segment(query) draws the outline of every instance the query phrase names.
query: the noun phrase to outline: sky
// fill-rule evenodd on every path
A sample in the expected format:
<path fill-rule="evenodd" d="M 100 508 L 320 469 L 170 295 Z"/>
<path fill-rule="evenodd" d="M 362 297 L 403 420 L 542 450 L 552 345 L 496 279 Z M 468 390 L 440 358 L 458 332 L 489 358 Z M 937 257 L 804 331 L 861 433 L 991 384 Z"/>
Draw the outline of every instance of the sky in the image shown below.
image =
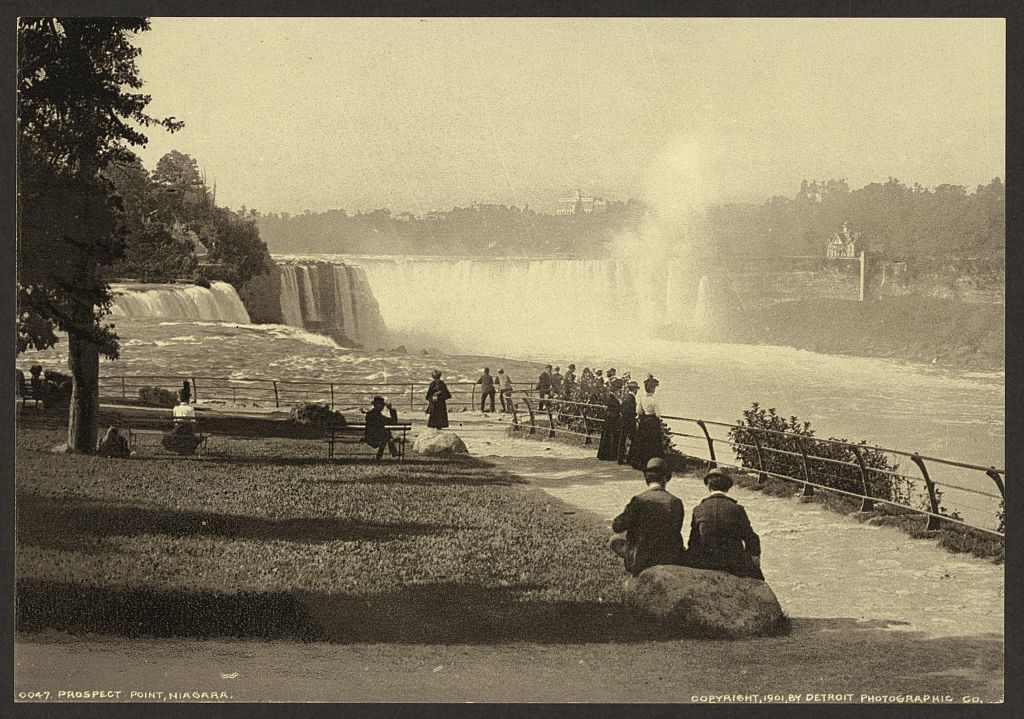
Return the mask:
<path fill-rule="evenodd" d="M 152 18 L 152 30 L 135 37 L 150 114 L 184 119 L 186 128 L 172 135 L 150 127 L 148 146 L 137 150 L 149 169 L 171 148 L 193 156 L 217 191 L 218 205 L 269 212 L 407 210 L 417 213 L 480 202 L 526 205 L 548 212 L 575 189 L 612 199 L 636 198 L 667 202 L 685 192 L 702 202 L 761 201 L 772 195 L 794 196 L 802 179 L 846 178 L 852 188 L 893 177 L 931 187 L 944 183 L 975 185 L 1005 174 L 1005 22 L 1001 19 L 661 19 L 602 18 Z"/>

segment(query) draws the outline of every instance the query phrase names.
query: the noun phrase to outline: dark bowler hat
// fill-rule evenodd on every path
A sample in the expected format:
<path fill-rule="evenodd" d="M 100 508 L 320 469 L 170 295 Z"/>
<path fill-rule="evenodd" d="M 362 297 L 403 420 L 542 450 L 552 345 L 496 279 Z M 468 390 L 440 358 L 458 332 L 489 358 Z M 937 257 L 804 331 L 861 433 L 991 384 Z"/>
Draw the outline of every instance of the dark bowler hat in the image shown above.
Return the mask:
<path fill-rule="evenodd" d="M 649 459 L 643 473 L 651 473 L 666 474 L 670 472 L 666 462 L 661 458 L 656 457 Z"/>
<path fill-rule="evenodd" d="M 715 491 L 726 491 L 733 486 L 733 480 L 731 476 L 724 471 L 716 468 L 705 474 L 703 478 L 703 483 Z M 711 486 L 714 483 L 714 487 Z"/>

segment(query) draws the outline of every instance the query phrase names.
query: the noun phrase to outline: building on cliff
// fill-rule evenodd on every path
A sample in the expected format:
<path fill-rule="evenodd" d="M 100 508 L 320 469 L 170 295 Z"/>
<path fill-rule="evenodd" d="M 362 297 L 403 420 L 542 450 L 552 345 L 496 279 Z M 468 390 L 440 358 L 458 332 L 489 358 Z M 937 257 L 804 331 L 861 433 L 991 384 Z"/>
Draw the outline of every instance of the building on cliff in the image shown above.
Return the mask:
<path fill-rule="evenodd" d="M 851 258 L 856 258 L 857 244 L 861 236 L 861 232 L 851 233 L 849 230 L 848 223 L 844 222 L 841 231 L 834 234 L 826 243 L 826 256 L 828 259 Z"/>

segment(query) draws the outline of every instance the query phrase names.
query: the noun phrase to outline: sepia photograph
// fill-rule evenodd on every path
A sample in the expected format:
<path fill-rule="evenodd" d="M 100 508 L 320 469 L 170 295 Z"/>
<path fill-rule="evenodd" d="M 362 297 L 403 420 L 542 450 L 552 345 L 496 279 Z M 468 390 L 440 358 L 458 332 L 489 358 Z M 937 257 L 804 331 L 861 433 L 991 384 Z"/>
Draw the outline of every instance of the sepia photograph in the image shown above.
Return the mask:
<path fill-rule="evenodd" d="M 1003 705 L 1006 469 L 1005 390 L 1007 19 L 1000 17 L 176 17 L 168 16 L 20 16 L 5 28 L 16 46 L 16 262 L 10 446 L 14 469 L 14 704 L 362 703 Z"/>

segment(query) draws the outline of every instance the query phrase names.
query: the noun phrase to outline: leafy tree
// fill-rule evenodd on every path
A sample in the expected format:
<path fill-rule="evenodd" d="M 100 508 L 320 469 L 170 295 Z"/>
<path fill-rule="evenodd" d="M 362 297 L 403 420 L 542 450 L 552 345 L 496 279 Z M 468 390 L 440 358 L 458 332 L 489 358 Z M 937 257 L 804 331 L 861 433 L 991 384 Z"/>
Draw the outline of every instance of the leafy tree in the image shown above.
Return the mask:
<path fill-rule="evenodd" d="M 152 176 L 156 196 L 158 200 L 158 218 L 167 224 L 186 223 L 196 230 L 209 219 L 213 209 L 212 195 L 199 172 L 197 161 L 189 156 L 176 150 L 172 150 L 160 158 Z"/>
<path fill-rule="evenodd" d="M 18 158 L 19 162 L 18 229 L 18 349 L 43 349 L 57 343 L 57 329 L 68 333 L 68 361 L 73 381 L 67 444 L 70 451 L 89 452 L 95 450 L 99 355 L 118 357 L 117 335 L 101 320 L 112 302 L 110 288 L 99 275 L 99 265 L 119 259 L 123 252 L 123 203 L 102 171 L 116 161 L 131 163 L 133 156 L 127 146 L 145 145 L 147 138 L 129 122 L 142 128 L 157 125 L 174 132 L 183 125 L 172 118 L 155 119 L 144 111 L 151 98 L 137 91 L 142 87 L 135 61 L 140 51 L 130 43 L 132 35 L 150 28 L 146 18 L 47 17 L 18 20 Z"/>

